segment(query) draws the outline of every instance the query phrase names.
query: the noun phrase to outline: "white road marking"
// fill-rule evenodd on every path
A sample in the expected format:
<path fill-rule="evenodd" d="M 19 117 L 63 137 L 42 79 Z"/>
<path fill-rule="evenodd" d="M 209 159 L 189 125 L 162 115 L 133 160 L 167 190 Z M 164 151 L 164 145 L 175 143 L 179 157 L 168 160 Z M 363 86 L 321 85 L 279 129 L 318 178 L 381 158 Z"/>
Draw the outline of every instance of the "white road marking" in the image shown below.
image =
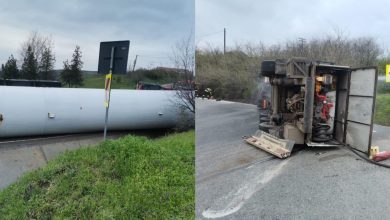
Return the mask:
<path fill-rule="evenodd" d="M 220 210 L 207 209 L 202 212 L 203 217 L 211 219 L 224 217 L 228 215 L 232 214 L 238 211 L 244 204 L 253 195 L 260 190 L 270 181 L 275 177 L 279 175 L 283 167 L 288 163 L 289 159 L 282 160 L 282 162 L 266 171 L 265 171 L 263 175 L 259 175 L 259 177 L 255 178 L 251 181 L 242 185 L 236 192 L 231 192 L 226 196 L 220 199 L 223 199 L 232 196 L 233 197 L 226 207 Z"/>

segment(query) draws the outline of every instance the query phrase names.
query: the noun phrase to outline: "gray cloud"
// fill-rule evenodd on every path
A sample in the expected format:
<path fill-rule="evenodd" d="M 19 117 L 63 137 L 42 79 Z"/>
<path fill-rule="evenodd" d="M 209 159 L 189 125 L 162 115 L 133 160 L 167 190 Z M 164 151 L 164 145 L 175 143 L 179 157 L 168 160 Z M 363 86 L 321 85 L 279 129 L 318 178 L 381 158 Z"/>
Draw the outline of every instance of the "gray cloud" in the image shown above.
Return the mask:
<path fill-rule="evenodd" d="M 317 1 L 305 0 L 295 1 L 283 0 L 263 1 L 255 0 L 196 0 L 196 41 L 198 47 L 206 47 L 210 44 L 222 47 L 223 43 L 223 36 L 222 32 L 204 37 L 200 36 L 227 28 L 227 42 L 228 46 L 234 46 L 236 42 L 244 43 L 249 42 L 256 43 L 261 41 L 267 44 L 272 44 L 296 39 L 300 37 L 309 39 L 315 37 L 320 37 L 331 34 L 337 29 L 343 31 L 346 36 L 351 37 L 358 37 L 365 36 L 374 37 L 383 48 L 389 48 L 390 44 L 387 27 L 390 20 L 387 13 L 390 7 L 390 1 L 364 1 L 342 0 L 335 1 L 321 0 Z"/>
<path fill-rule="evenodd" d="M 98 58 L 99 42 L 114 40 L 131 40 L 131 46 L 129 56 L 129 64 L 133 60 L 136 54 L 140 55 L 137 65 L 145 67 L 160 65 L 171 66 L 172 64 L 169 58 L 172 46 L 179 40 L 189 35 L 194 30 L 194 0 L 149 0 L 145 1 L 129 0 L 119 0 L 115 1 L 101 0 L 96 1 L 92 0 L 84 1 L 79 0 L 59 1 L 50 1 L 40 0 L 34 1 L 25 0 L 21 1 L 5 1 L 0 6 L 0 25 L 3 29 L 0 38 L 0 62 L 4 63 L 11 53 L 19 57 L 18 51 L 20 43 L 26 39 L 31 31 L 37 31 L 44 35 L 51 35 L 54 41 L 55 51 L 57 59 L 56 68 L 62 68 L 62 61 L 70 58 L 76 45 L 80 45 L 83 55 L 85 69 L 96 70 Z"/>

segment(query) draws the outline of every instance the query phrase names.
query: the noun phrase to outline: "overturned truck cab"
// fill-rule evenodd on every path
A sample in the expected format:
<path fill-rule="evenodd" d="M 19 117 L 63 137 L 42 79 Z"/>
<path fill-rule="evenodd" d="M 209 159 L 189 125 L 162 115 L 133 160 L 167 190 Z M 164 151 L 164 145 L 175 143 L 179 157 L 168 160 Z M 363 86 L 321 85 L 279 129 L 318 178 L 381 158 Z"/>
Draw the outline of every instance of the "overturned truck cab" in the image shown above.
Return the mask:
<path fill-rule="evenodd" d="M 265 150 L 281 158 L 289 157 L 289 153 L 279 154 L 272 151 L 273 147 L 275 152 L 281 148 L 291 152 L 293 144 L 302 144 L 313 147 L 332 147 L 346 144 L 365 152 L 369 152 L 371 141 L 375 103 L 377 72 L 377 67 L 352 68 L 348 66 L 336 65 L 332 63 L 312 60 L 304 58 L 292 58 L 286 60 L 282 59 L 262 61 L 261 73 L 271 85 L 270 104 L 261 110 L 259 129 L 257 135 L 246 138 L 247 142 Z"/>

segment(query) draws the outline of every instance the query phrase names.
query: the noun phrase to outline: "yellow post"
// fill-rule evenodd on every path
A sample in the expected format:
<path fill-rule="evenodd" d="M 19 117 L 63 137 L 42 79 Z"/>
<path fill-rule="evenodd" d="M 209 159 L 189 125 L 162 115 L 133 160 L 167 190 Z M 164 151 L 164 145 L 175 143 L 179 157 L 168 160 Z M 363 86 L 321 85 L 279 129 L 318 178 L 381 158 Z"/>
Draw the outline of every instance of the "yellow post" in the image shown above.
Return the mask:
<path fill-rule="evenodd" d="M 377 146 L 371 146 L 370 149 L 369 155 L 369 159 L 372 159 L 378 152 L 379 154 L 379 147 Z"/>
<path fill-rule="evenodd" d="M 112 78 L 112 74 L 111 69 L 109 74 L 106 74 L 105 81 L 105 99 L 104 103 L 106 108 L 108 108 L 110 99 L 110 94 Z"/>

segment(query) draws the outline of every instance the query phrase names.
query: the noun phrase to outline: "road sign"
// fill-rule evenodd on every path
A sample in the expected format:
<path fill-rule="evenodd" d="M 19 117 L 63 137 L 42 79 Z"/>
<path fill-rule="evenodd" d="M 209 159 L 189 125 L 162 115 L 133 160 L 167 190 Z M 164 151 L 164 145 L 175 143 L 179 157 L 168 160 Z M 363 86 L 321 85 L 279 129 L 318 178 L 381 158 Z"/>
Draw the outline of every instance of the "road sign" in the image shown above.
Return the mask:
<path fill-rule="evenodd" d="M 127 72 L 127 68 L 128 56 L 130 43 L 129 39 L 125 41 L 115 41 L 101 42 L 100 45 L 99 60 L 98 69 L 98 73 L 104 74 L 108 73 L 110 69 L 111 57 L 112 48 L 114 48 L 114 53 L 112 69 L 112 73 L 115 74 L 126 74 Z"/>
<path fill-rule="evenodd" d="M 390 64 L 387 64 L 386 67 L 386 82 L 390 82 Z"/>
<path fill-rule="evenodd" d="M 104 103 L 106 108 L 105 121 L 104 130 L 104 134 L 103 138 L 106 140 L 107 131 L 108 127 L 108 120 L 110 103 L 110 99 L 112 76 L 113 73 L 121 73 L 126 74 L 127 63 L 130 41 L 113 41 L 111 42 L 101 42 L 100 45 L 99 61 L 98 72 L 106 74 L 108 72 L 105 78 L 105 99 Z"/>

